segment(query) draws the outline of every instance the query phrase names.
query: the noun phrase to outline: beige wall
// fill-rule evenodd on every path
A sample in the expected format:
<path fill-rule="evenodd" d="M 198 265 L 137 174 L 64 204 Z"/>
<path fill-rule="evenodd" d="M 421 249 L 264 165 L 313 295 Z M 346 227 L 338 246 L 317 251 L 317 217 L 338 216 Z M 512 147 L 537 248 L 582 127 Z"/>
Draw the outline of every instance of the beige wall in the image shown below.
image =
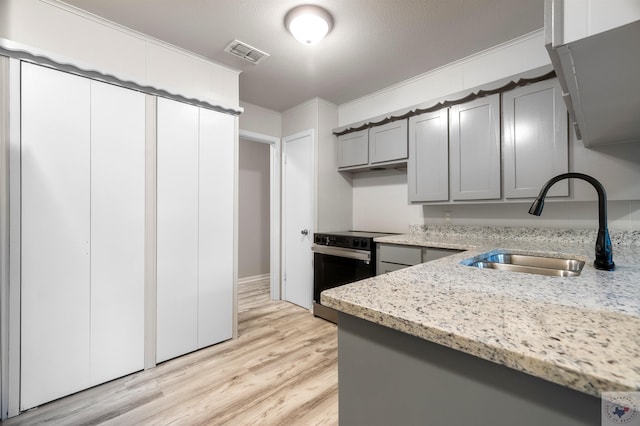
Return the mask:
<path fill-rule="evenodd" d="M 270 195 L 269 191 L 270 171 L 270 146 L 267 144 L 240 139 L 239 146 L 239 188 L 238 195 L 239 199 L 238 238 L 238 275 L 239 279 L 270 273 Z"/>
<path fill-rule="evenodd" d="M 240 105 L 244 110 L 239 119 L 239 128 L 242 130 L 279 138 L 282 136 L 282 116 L 279 112 L 241 101 Z"/>

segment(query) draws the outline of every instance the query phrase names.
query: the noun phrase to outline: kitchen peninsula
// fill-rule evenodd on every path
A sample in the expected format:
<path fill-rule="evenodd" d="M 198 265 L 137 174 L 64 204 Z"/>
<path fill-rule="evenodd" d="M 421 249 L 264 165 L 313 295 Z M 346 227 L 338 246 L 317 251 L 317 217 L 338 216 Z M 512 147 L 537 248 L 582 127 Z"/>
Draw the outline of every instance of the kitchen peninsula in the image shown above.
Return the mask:
<path fill-rule="evenodd" d="M 458 254 L 322 292 L 322 302 L 339 311 L 340 424 L 384 424 L 599 425 L 601 421 L 601 393 L 609 391 L 640 391 L 640 235 L 637 231 L 612 232 L 613 251 L 617 269 L 611 272 L 597 270 L 592 266 L 596 231 L 543 229 L 446 226 L 414 226 L 409 234 L 377 238 L 375 242 L 466 250 Z M 461 263 L 487 252 L 503 250 L 523 254 L 575 258 L 586 262 L 578 277 L 549 277 L 531 274 L 474 268 Z"/>

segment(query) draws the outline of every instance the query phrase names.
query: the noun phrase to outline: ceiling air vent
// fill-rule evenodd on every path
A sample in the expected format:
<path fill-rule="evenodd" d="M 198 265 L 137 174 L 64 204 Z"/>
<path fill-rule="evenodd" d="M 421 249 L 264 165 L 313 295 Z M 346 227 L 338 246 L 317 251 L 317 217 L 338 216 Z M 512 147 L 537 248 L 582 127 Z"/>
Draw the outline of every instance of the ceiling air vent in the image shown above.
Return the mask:
<path fill-rule="evenodd" d="M 258 64 L 266 59 L 270 56 L 269 54 L 253 47 L 245 43 L 238 40 L 234 40 L 223 50 L 226 52 L 245 60 L 254 64 Z"/>

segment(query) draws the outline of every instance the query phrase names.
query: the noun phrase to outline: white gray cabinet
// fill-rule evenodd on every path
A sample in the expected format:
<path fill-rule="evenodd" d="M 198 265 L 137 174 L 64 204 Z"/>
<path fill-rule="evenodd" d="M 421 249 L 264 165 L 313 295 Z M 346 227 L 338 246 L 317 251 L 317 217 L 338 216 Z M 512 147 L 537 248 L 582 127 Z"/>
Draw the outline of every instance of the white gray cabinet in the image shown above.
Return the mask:
<path fill-rule="evenodd" d="M 24 410 L 143 368 L 144 256 L 144 220 L 145 102 L 143 94 L 23 62 L 21 80 L 21 179 L 21 374 L 20 409 Z"/>
<path fill-rule="evenodd" d="M 161 362 L 229 338 L 232 334 L 233 275 L 233 190 L 234 138 L 235 126 L 233 117 L 167 99 L 158 99 L 158 116 L 157 263 L 157 361 Z"/>
<path fill-rule="evenodd" d="M 506 198 L 536 197 L 540 189 L 547 180 L 559 174 L 568 172 L 568 120 L 560 86 L 556 78 L 517 88 L 503 94 L 503 116 L 504 192 Z M 554 185 L 549 192 L 549 196 L 569 196 L 568 180 L 563 180 Z"/>
<path fill-rule="evenodd" d="M 449 145 L 448 124 L 448 109 L 444 108 L 437 111 L 414 116 L 409 119 L 409 160 L 407 165 L 409 201 L 414 202 L 448 201 L 449 197 L 449 170 L 448 149 Z"/>
<path fill-rule="evenodd" d="M 455 105 L 450 108 L 450 166 L 451 200 L 478 200 L 499 199 L 501 195 L 500 152 L 500 95 L 496 94 L 477 99 L 463 104 Z"/>
<path fill-rule="evenodd" d="M 545 46 L 564 91 L 563 99 L 568 107 L 577 138 L 583 141 L 585 147 L 640 141 L 640 121 L 637 116 L 640 109 L 640 86 L 636 80 L 640 66 L 640 51 L 638 47 L 640 36 L 640 8 L 637 1 L 632 0 L 612 2 L 591 1 L 545 0 Z"/>
<path fill-rule="evenodd" d="M 369 162 L 372 164 L 406 159 L 408 155 L 407 136 L 407 120 L 398 120 L 382 125 L 373 127 L 369 129 Z"/>
<path fill-rule="evenodd" d="M 367 165 L 369 162 L 369 153 L 368 130 L 367 129 L 338 136 L 337 140 L 338 148 L 338 169 L 343 168 Z"/>
<path fill-rule="evenodd" d="M 404 245 L 383 243 L 378 243 L 376 248 L 377 252 L 377 256 L 376 275 L 384 274 L 411 266 L 445 257 L 459 252 L 459 250 Z"/>
<path fill-rule="evenodd" d="M 408 153 L 408 125 L 407 120 L 398 120 L 386 124 L 342 135 L 337 137 L 338 155 L 338 170 L 351 171 L 360 171 L 402 165 L 406 164 Z"/>

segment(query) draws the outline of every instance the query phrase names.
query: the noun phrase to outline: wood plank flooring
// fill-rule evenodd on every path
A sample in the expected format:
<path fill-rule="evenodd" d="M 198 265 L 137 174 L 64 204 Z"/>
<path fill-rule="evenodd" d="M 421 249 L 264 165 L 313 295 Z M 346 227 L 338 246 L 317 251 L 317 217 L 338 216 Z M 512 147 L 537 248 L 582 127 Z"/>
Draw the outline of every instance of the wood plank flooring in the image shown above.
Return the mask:
<path fill-rule="evenodd" d="M 239 337 L 161 364 L 155 368 L 130 375 L 44 405 L 2 423 L 2 426 L 31 425 L 248 425 L 337 425 L 338 421 L 337 332 L 336 325 L 314 317 L 306 310 L 286 302 L 269 300 L 269 281 L 240 285 L 239 294 Z"/>

